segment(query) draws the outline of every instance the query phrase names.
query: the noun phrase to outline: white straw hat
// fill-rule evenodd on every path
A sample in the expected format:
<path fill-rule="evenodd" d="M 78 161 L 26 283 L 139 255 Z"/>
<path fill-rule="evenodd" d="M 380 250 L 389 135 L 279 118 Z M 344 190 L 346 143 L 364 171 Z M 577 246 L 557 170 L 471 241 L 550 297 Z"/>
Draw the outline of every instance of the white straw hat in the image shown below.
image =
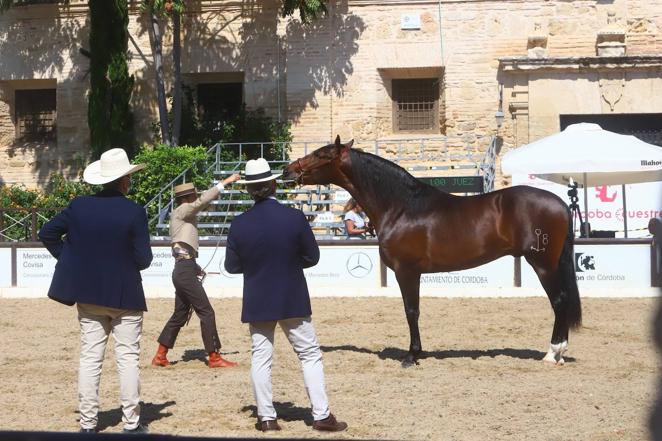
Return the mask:
<path fill-rule="evenodd" d="M 83 178 L 88 184 L 98 185 L 111 182 L 123 176 L 131 174 L 145 168 L 145 164 L 131 164 L 125 151 L 120 148 L 113 148 L 103 153 L 98 161 L 93 162 L 86 167 L 83 173 Z"/>
<path fill-rule="evenodd" d="M 239 184 L 250 184 L 268 181 L 276 179 L 282 175 L 282 173 L 273 174 L 267 161 L 263 158 L 260 158 L 248 161 L 245 168 L 245 179 L 236 181 Z"/>

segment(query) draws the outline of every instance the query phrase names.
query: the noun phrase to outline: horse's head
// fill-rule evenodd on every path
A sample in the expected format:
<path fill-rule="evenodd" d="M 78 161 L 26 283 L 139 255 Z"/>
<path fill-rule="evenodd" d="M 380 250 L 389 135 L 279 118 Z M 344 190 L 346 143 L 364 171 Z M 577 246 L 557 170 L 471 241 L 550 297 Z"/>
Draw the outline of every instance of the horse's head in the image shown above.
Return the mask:
<path fill-rule="evenodd" d="M 342 144 L 338 135 L 335 142 L 319 148 L 311 153 L 290 163 L 285 169 L 282 178 L 285 181 L 290 180 L 302 185 L 315 184 L 320 184 L 325 185 L 333 182 L 337 182 L 341 174 L 340 167 L 342 160 L 347 158 L 350 149 L 353 144 L 353 140 L 345 144 Z"/>

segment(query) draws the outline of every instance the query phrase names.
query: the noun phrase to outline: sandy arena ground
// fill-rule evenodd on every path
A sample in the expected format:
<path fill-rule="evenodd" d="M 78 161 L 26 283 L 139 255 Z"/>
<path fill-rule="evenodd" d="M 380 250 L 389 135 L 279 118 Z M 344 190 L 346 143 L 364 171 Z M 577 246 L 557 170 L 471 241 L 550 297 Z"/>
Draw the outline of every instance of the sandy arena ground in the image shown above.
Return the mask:
<path fill-rule="evenodd" d="M 646 440 L 650 404 L 656 392 L 656 378 L 660 362 L 651 339 L 651 325 L 657 299 L 583 299 L 585 328 L 571 336 L 568 362 L 561 368 L 541 363 L 551 335 L 552 313 L 546 298 L 506 299 L 422 299 L 420 323 L 425 356 L 417 367 L 404 369 L 399 365 L 408 345 L 408 331 L 400 298 L 313 299 L 313 318 L 324 353 L 327 388 L 333 412 L 351 427 L 338 437 L 350 439 L 420 439 L 477 441 L 496 440 L 578 440 L 583 441 Z M 170 358 L 176 364 L 163 370 L 148 365 L 157 346 L 155 339 L 170 314 L 174 299 L 149 299 L 145 323 L 141 356 L 143 415 L 152 432 L 195 436 L 266 437 L 255 430 L 254 403 L 250 381 L 250 342 L 247 326 L 240 323 L 240 299 L 212 299 L 227 358 L 240 362 L 237 368 L 212 370 L 205 366 L 197 318 L 182 331 Z M 1 299 L 0 311 L 0 430 L 77 431 L 77 373 L 79 333 L 75 310 L 51 301 Z M 284 431 L 270 437 L 326 438 L 333 436 L 313 432 L 300 367 L 283 334 L 278 332 L 273 376 L 275 402 Z M 107 354 L 101 385 L 100 428 L 105 432 L 119 432 L 122 428 L 112 344 Z"/>

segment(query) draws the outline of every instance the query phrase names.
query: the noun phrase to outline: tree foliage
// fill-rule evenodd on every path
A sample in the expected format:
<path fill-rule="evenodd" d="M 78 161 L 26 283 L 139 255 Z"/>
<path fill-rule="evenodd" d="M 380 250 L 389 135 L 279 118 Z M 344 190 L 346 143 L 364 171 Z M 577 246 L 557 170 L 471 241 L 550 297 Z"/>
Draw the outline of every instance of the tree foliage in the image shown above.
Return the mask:
<path fill-rule="evenodd" d="M 308 23 L 328 13 L 326 5 L 326 0 L 283 0 L 282 16 L 285 17 L 292 15 L 296 9 L 298 10 L 302 21 Z"/>
<path fill-rule="evenodd" d="M 143 206 L 175 177 L 187 169 L 186 181 L 191 182 L 199 189 L 206 189 L 211 186 L 213 175 L 207 168 L 207 163 L 214 159 L 207 156 L 207 148 L 200 146 L 196 147 L 182 146 L 175 148 L 162 144 L 155 145 L 143 145 L 134 162 L 147 164 L 145 169 L 132 176 L 132 190 L 130 194 L 130 198 Z M 152 203 L 148 208 L 148 218 L 152 219 L 157 215 L 158 207 Z M 170 194 L 165 194 L 165 201 L 169 198 Z"/>
<path fill-rule="evenodd" d="M 97 158 L 105 151 L 114 147 L 122 147 L 131 155 L 133 151 L 133 118 L 129 103 L 134 84 L 134 77 L 129 75 L 127 55 L 128 45 L 128 17 L 127 0 L 89 0 L 90 16 L 90 89 L 88 107 L 88 124 L 90 131 L 90 145 L 93 157 Z"/>
<path fill-rule="evenodd" d="M 39 214 L 36 218 L 36 229 L 41 228 L 46 221 L 67 206 L 75 197 L 94 193 L 100 189 L 96 186 L 92 186 L 79 180 L 75 181 L 67 180 L 62 174 L 54 173 L 50 177 L 43 190 L 28 189 L 22 183 L 9 186 L 0 186 L 0 208 L 6 211 L 9 216 L 4 218 L 5 222 L 2 233 L 5 239 L 18 241 L 31 239 L 32 222 L 30 213 L 33 208 Z"/>

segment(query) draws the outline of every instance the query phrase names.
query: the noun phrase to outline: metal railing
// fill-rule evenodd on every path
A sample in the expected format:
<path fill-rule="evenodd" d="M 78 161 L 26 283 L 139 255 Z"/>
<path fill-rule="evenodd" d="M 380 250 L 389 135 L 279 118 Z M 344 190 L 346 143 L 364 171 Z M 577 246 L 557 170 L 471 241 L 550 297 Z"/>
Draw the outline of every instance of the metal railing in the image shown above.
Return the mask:
<path fill-rule="evenodd" d="M 61 208 L 0 208 L 0 242 L 9 242 L 38 241 L 38 231 L 41 226 L 63 209 Z"/>
<path fill-rule="evenodd" d="M 483 158 L 483 154 L 472 146 L 468 145 L 459 151 L 450 149 L 445 136 L 424 138 L 415 138 L 387 139 L 368 141 L 355 141 L 353 147 L 382 157 L 396 163 L 415 162 L 429 162 L 444 163 L 457 162 L 455 168 L 478 168 Z M 261 142 L 216 144 L 215 149 L 216 165 L 215 172 L 220 173 L 229 167 L 235 168 L 245 163 L 245 159 L 250 151 L 250 157 L 264 157 L 267 150 L 275 150 L 280 151 L 281 158 L 269 162 L 277 167 L 290 162 L 288 153 L 294 151 L 304 156 L 320 147 L 331 143 L 331 141 L 307 141 L 305 142 Z M 226 161 L 222 159 L 222 151 L 231 151 L 234 157 L 241 159 Z M 442 165 L 432 169 L 443 169 Z M 445 168 L 453 168 L 453 166 L 449 165 Z"/>
<path fill-rule="evenodd" d="M 494 135 L 491 140 L 490 144 L 480 165 L 477 173 L 478 175 L 482 171 L 484 179 L 483 181 L 484 187 L 484 192 L 487 193 L 493 191 L 496 174 L 496 163 L 498 143 L 498 138 Z"/>

